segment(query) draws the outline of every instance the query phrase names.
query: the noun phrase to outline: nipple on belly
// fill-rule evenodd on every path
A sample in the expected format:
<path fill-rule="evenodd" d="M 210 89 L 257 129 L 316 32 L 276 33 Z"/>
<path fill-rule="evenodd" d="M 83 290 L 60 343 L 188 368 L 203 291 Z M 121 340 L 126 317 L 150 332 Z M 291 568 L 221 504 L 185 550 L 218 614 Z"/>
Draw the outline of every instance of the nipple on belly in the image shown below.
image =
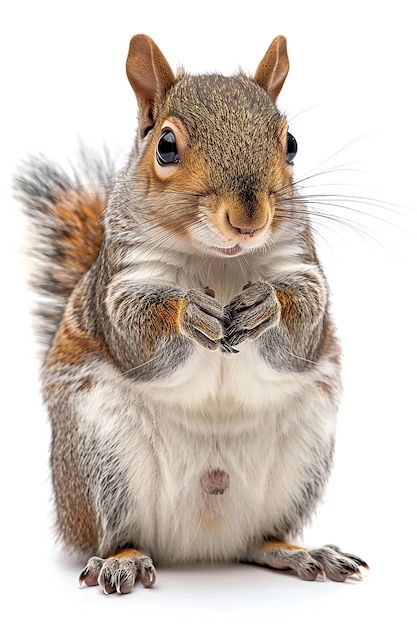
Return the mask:
<path fill-rule="evenodd" d="M 211 495 L 221 495 L 225 493 L 229 488 L 230 483 L 230 479 L 228 473 L 223 470 L 218 468 L 214 469 L 210 469 L 201 476 L 200 481 L 203 490 L 206 494 Z"/>

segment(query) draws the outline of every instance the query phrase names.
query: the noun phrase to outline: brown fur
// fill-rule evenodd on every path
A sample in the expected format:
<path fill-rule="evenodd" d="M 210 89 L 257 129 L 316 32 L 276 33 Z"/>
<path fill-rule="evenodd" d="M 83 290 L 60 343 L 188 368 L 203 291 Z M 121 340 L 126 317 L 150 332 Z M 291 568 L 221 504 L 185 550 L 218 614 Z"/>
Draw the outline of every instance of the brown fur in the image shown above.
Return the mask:
<path fill-rule="evenodd" d="M 287 542 L 275 540 L 271 540 L 269 541 L 265 541 L 259 548 L 261 552 L 266 552 L 272 549 L 277 548 L 281 548 L 287 550 L 299 550 L 304 548 L 299 547 L 299 546 L 287 543 Z"/>
<path fill-rule="evenodd" d="M 52 421 L 53 440 L 60 448 L 61 452 L 60 456 L 52 455 L 51 466 L 54 490 L 56 499 L 57 527 L 63 540 L 78 551 L 90 551 L 91 547 L 98 545 L 99 529 L 91 498 L 87 488 L 87 478 L 84 473 L 81 459 L 78 455 L 78 451 L 70 444 L 76 427 L 71 418 L 64 421 L 61 416 L 59 425 Z"/>
<path fill-rule="evenodd" d="M 146 320 L 146 327 L 147 331 L 144 340 L 144 345 L 150 350 L 152 350 L 156 341 L 161 337 L 168 337 L 173 334 L 180 334 L 180 328 L 181 313 L 185 305 L 184 299 L 170 299 L 155 305 L 149 313 Z"/>
<path fill-rule="evenodd" d="M 104 348 L 102 343 L 90 336 L 87 332 L 82 330 L 78 327 L 70 320 L 64 319 L 57 333 L 47 360 L 47 367 L 53 367 L 59 365 L 72 366 L 84 363 L 95 355 L 100 355 L 105 358 L 108 358 L 108 353 Z"/>
<path fill-rule="evenodd" d="M 54 279 L 60 287 L 63 296 L 69 297 L 81 276 L 89 269 L 98 255 L 103 239 L 103 231 L 101 220 L 104 207 L 104 200 L 93 195 L 84 190 L 77 191 L 71 190 L 64 195 L 59 203 L 51 207 L 51 212 L 54 210 L 60 222 L 67 226 L 57 233 L 57 240 L 60 244 L 60 252 L 61 256 L 59 268 L 54 265 Z"/>

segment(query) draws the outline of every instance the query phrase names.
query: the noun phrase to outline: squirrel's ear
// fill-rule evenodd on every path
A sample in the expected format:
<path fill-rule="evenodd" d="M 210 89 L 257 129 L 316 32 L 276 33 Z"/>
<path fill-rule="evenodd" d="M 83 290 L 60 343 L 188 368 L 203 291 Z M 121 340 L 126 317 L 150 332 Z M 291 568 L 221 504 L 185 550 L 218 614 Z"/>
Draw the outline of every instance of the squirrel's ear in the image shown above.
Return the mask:
<path fill-rule="evenodd" d="M 156 114 L 157 101 L 163 98 L 166 92 L 175 81 L 175 77 L 167 61 L 152 39 L 146 35 L 138 34 L 131 39 L 126 65 L 127 76 L 136 96 L 138 102 L 140 130 L 143 136 L 148 128 L 154 125 Z"/>
<path fill-rule="evenodd" d="M 287 53 L 286 40 L 284 36 L 277 36 L 272 42 L 263 58 L 259 64 L 255 74 L 255 80 L 261 87 L 265 89 L 270 96 L 275 101 L 279 94 L 286 78 L 289 68 L 289 63 Z"/>

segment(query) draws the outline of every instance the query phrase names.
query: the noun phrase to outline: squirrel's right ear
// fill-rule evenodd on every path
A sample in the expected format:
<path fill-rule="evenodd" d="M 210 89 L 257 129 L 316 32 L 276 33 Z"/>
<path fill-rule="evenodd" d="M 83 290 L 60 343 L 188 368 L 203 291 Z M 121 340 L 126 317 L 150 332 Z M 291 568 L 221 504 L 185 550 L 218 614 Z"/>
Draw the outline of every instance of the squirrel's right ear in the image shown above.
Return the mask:
<path fill-rule="evenodd" d="M 271 97 L 275 101 L 281 90 L 289 70 L 289 62 L 287 53 L 286 40 L 284 36 L 277 36 L 270 45 L 265 55 L 259 64 L 254 77 L 255 80 Z"/>
<path fill-rule="evenodd" d="M 138 34 L 131 39 L 126 65 L 127 76 L 137 98 L 139 110 L 139 120 L 141 135 L 145 135 L 147 130 L 154 125 L 158 100 L 162 99 L 167 91 L 175 81 L 175 76 L 162 53 L 151 38 L 146 35 Z"/>

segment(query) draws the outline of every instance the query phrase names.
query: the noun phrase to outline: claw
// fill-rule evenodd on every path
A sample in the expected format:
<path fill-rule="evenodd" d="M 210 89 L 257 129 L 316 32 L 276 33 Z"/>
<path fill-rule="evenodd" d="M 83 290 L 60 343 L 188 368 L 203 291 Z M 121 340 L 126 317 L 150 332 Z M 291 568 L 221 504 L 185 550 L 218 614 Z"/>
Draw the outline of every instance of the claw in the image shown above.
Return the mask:
<path fill-rule="evenodd" d="M 363 560 L 361 558 L 354 555 L 348 554 L 344 555 L 354 562 L 360 567 L 362 567 L 367 570 L 369 570 L 370 569 L 368 564 Z"/>
<path fill-rule="evenodd" d="M 328 548 L 338 553 L 338 554 L 347 558 L 354 562 L 358 566 L 368 570 L 370 569 L 369 565 L 360 557 L 356 555 L 349 553 L 344 553 L 338 546 L 331 544 L 326 544 L 323 548 Z M 362 579 L 362 574 L 358 568 L 355 573 Z"/>
<path fill-rule="evenodd" d="M 156 578 L 155 574 L 153 570 L 149 569 L 142 574 L 140 580 L 142 584 L 145 588 L 150 588 L 154 585 Z"/>
<path fill-rule="evenodd" d="M 82 586 L 87 576 L 87 573 L 88 569 L 86 566 L 81 572 L 78 579 L 79 585 Z"/>
<path fill-rule="evenodd" d="M 239 351 L 233 347 L 223 338 L 220 342 L 221 350 L 222 353 L 226 355 L 237 354 Z"/>

